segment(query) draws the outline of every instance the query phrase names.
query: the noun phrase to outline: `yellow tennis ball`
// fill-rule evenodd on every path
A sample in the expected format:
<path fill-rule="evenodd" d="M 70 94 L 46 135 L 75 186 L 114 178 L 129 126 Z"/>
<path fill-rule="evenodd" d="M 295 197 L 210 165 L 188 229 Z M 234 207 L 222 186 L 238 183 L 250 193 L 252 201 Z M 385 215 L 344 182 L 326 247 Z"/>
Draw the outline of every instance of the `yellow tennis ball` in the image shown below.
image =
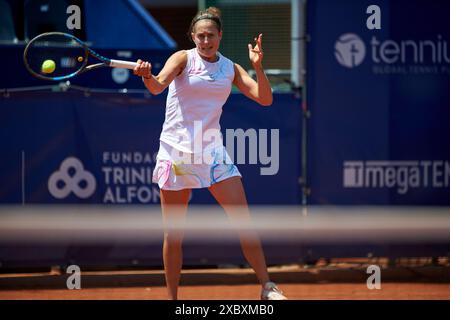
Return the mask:
<path fill-rule="evenodd" d="M 41 70 L 44 73 L 51 73 L 55 71 L 56 65 L 54 61 L 52 60 L 46 60 L 42 63 Z"/>
<path fill-rule="evenodd" d="M 83 62 L 83 60 L 84 60 L 82 56 L 80 56 L 77 58 L 78 62 Z"/>

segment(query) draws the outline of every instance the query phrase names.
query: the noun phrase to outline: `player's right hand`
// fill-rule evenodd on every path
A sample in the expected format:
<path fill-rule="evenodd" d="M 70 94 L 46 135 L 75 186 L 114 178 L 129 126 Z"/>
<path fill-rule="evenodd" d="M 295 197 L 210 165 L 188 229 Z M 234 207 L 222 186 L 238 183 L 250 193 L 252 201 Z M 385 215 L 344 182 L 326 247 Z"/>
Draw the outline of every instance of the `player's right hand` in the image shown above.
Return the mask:
<path fill-rule="evenodd" d="M 138 76 L 149 78 L 151 77 L 151 65 L 150 63 L 146 61 L 142 61 L 141 59 L 138 59 L 137 62 L 138 65 L 133 69 L 133 73 Z"/>

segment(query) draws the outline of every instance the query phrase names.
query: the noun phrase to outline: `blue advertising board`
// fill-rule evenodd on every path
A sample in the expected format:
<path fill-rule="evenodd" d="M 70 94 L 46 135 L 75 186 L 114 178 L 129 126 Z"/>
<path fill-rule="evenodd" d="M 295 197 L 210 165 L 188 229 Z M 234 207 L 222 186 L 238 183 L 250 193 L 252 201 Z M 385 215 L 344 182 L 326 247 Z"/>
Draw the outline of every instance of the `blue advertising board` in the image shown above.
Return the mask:
<path fill-rule="evenodd" d="M 450 205 L 450 199 L 450 107 L 450 23 L 448 19 L 449 1 L 381 1 L 319 0 L 308 2 L 308 31 L 310 38 L 308 45 L 308 104 L 311 115 L 308 127 L 308 178 L 310 190 L 309 204 L 391 204 L 414 205 Z M 371 15 L 365 12 L 373 4 L 379 5 L 381 16 L 381 29 L 369 29 L 365 23 Z"/>
<path fill-rule="evenodd" d="M 143 94 L 101 93 L 70 90 L 63 92 L 50 91 L 11 93 L 0 98 L 0 145 L 2 152 L 0 163 L 0 177 L 2 184 L 0 191 L 0 203 L 32 204 L 45 203 L 136 204 L 159 204 L 159 187 L 151 182 L 151 178 L 159 145 L 159 135 L 164 121 L 165 95 L 153 96 Z M 236 162 L 241 172 L 249 203 L 256 204 L 299 204 L 301 199 L 299 181 L 300 173 L 300 102 L 290 94 L 277 94 L 271 107 L 262 107 L 240 94 L 233 94 L 225 105 L 221 124 L 226 147 L 228 132 L 254 133 L 246 135 L 245 147 L 235 151 L 235 160 L 244 155 L 242 163 Z M 215 202 L 206 190 L 195 190 L 191 203 L 202 204 Z M 255 147 L 254 159 L 250 156 L 251 146 Z"/>

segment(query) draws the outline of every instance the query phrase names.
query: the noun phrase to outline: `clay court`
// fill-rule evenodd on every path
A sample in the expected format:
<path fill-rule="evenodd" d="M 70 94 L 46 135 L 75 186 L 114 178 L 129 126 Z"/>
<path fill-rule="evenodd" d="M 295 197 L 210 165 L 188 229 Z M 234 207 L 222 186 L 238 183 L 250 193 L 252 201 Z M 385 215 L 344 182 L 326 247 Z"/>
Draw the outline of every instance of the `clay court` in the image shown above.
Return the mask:
<path fill-rule="evenodd" d="M 0 56 L 5 63 L 0 81 L 0 299 L 35 313 L 18 300 L 146 300 L 167 300 L 164 263 L 168 278 L 177 283 L 181 258 L 184 263 L 178 297 L 182 300 L 259 300 L 261 287 L 250 264 L 267 285 L 266 264 L 271 278 L 290 300 L 450 300 L 450 150 L 448 140 L 450 133 L 450 1 L 378 1 L 377 6 L 364 1 L 302 0 L 115 0 L 0 0 Z M 79 289 L 70 290 L 67 284 L 72 278 L 65 268 L 77 264 L 81 269 Z M 370 265 L 379 266 L 381 288 L 368 288 Z M 181 236 L 185 231 L 187 240 L 181 256 Z M 253 232 L 261 236 L 263 253 Z M 348 310 L 343 315 L 365 316 Z M 122 319 L 132 318 L 128 311 Z"/>
<path fill-rule="evenodd" d="M 362 263 L 340 262 L 308 267 L 298 265 L 280 266 L 269 268 L 272 279 L 277 282 L 288 297 L 293 300 L 325 300 L 329 299 L 340 300 L 373 300 L 412 300 L 416 299 L 435 300 L 450 300 L 450 265 L 446 262 L 435 265 L 408 265 L 381 268 L 381 290 L 369 290 L 366 285 L 367 276 L 366 272 L 367 264 Z M 0 274 L 0 299 L 35 299 L 50 300 L 54 299 L 99 300 L 166 300 L 166 292 L 163 270 L 126 270 L 124 271 L 98 271 L 82 272 L 81 290 L 68 290 L 66 286 L 67 274 L 55 272 L 10 274 Z M 256 283 L 256 278 L 250 269 L 230 268 L 228 269 L 195 269 L 183 271 L 179 296 L 183 300 L 259 300 L 259 287 Z"/>

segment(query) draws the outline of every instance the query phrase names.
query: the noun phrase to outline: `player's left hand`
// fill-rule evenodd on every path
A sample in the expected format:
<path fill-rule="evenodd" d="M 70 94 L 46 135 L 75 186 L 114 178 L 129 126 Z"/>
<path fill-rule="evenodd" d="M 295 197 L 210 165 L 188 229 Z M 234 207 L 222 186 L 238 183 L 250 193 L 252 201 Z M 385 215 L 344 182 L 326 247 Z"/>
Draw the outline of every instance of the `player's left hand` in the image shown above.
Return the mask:
<path fill-rule="evenodd" d="M 254 38 L 256 44 L 253 48 L 251 44 L 248 44 L 249 56 L 249 58 L 251 62 L 254 67 L 261 67 L 262 65 L 263 56 L 262 43 L 262 34 L 259 34 L 258 38 Z"/>

